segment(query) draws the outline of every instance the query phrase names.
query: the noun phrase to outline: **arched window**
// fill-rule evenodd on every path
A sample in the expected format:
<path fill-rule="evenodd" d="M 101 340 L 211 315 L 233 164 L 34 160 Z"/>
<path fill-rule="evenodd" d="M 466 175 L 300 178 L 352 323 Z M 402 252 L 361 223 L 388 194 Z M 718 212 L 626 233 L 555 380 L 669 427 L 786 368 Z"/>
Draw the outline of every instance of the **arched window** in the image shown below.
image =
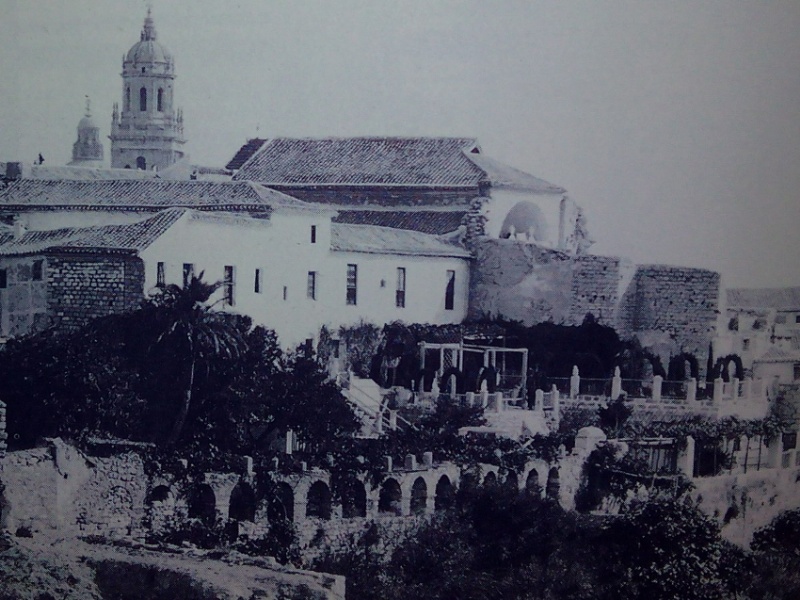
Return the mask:
<path fill-rule="evenodd" d="M 434 509 L 438 511 L 447 509 L 453 506 L 455 496 L 453 488 L 449 478 L 443 474 L 436 485 Z"/>
<path fill-rule="evenodd" d="M 342 501 L 342 517 L 347 518 L 366 517 L 366 509 L 367 499 L 364 484 L 355 478 L 351 478 L 343 485 L 341 503 Z"/>
<path fill-rule="evenodd" d="M 136 160 L 137 169 L 142 170 L 146 170 L 146 160 L 143 156 L 138 156 Z"/>
<path fill-rule="evenodd" d="M 530 496 L 535 497 L 540 497 L 541 491 L 539 481 L 539 475 L 536 469 L 531 469 L 526 480 L 526 491 Z"/>
<path fill-rule="evenodd" d="M 157 111 L 159 112 L 163 112 L 163 89 L 159 87 L 157 94 Z"/>
<path fill-rule="evenodd" d="M 294 496 L 292 488 L 284 482 L 277 483 L 274 497 L 268 502 L 267 513 L 268 519 L 272 522 L 283 521 L 292 522 L 294 517 Z"/>
<path fill-rule="evenodd" d="M 427 486 L 425 481 L 422 477 L 418 477 L 414 482 L 412 488 L 410 506 L 411 514 L 416 515 L 424 514 L 427 504 Z"/>
<path fill-rule="evenodd" d="M 558 469 L 554 467 L 549 470 L 545 491 L 547 498 L 551 499 L 558 500 L 560 491 L 560 481 Z"/>
<path fill-rule="evenodd" d="M 251 522 L 255 520 L 256 504 L 255 494 L 252 488 L 249 484 L 239 481 L 233 489 L 230 497 L 229 510 L 229 519 L 240 521 L 249 521 Z"/>
<path fill-rule="evenodd" d="M 213 490 L 208 484 L 202 484 L 193 490 L 188 499 L 188 516 L 191 518 L 198 518 L 207 524 L 213 524 L 217 518 L 216 507 L 216 498 Z"/>
<path fill-rule="evenodd" d="M 307 496 L 306 517 L 314 517 L 327 520 L 331 519 L 331 496 L 329 488 L 323 481 L 316 481 L 309 489 Z"/>
<path fill-rule="evenodd" d="M 129 111 L 130 109 L 130 99 L 131 93 L 129 85 L 126 89 L 125 96 L 125 111 Z"/>
<path fill-rule="evenodd" d="M 147 91 L 145 87 L 140 88 L 139 97 L 140 111 L 147 111 Z"/>
<path fill-rule="evenodd" d="M 381 488 L 379 496 L 379 513 L 388 514 L 392 514 L 398 516 L 402 515 L 402 492 L 399 483 L 394 479 L 389 478 L 385 481 Z"/>

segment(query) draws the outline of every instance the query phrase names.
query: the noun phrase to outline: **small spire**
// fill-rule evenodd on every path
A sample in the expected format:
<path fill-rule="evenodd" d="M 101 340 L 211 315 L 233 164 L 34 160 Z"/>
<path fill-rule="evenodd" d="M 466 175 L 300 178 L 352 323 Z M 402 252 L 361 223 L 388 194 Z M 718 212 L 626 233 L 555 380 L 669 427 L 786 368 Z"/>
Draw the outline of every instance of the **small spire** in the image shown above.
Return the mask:
<path fill-rule="evenodd" d="M 152 7 L 148 4 L 147 14 L 144 21 L 144 25 L 141 34 L 141 40 L 143 41 L 156 40 L 156 32 L 152 15 Z"/>
<path fill-rule="evenodd" d="M 85 116 L 87 117 L 91 117 L 90 100 L 89 96 L 85 94 L 86 102 L 86 107 Z"/>

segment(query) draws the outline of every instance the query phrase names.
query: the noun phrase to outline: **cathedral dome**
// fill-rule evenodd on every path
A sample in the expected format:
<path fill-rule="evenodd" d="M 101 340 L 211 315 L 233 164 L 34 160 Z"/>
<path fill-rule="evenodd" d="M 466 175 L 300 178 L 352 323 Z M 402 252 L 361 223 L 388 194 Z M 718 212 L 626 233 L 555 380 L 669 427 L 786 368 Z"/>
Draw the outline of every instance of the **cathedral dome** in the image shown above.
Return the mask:
<path fill-rule="evenodd" d="M 139 64 L 146 63 L 168 63 L 172 62 L 172 56 L 165 46 L 156 41 L 156 32 L 153 20 L 149 10 L 148 11 L 140 37 L 140 41 L 133 45 L 128 52 L 125 61 Z"/>
<path fill-rule="evenodd" d="M 99 128 L 95 123 L 91 116 L 87 114 L 87 115 L 82 118 L 79 122 L 78 127 L 79 130 L 92 129 L 97 129 Z"/>

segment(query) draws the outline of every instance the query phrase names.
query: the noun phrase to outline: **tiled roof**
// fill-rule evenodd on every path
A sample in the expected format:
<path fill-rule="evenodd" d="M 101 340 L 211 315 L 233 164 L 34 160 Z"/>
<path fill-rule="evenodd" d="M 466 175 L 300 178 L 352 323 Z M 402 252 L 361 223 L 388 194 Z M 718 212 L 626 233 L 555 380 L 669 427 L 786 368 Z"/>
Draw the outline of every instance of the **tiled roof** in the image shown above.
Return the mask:
<path fill-rule="evenodd" d="M 771 346 L 763 355 L 758 358 L 754 359 L 754 362 L 764 363 L 785 362 L 800 362 L 800 351 L 781 348 L 777 346 Z"/>
<path fill-rule="evenodd" d="M 800 287 L 788 287 L 784 288 L 733 288 L 727 290 L 727 307 L 753 308 L 773 308 L 779 310 L 800 310 Z"/>
<path fill-rule="evenodd" d="M 155 179 L 158 174 L 154 171 L 149 171 L 134 169 L 99 167 L 61 166 L 41 164 L 43 165 L 32 165 L 28 179 L 59 180 L 93 181 L 102 180 L 128 180 Z"/>
<path fill-rule="evenodd" d="M 184 207 L 205 210 L 267 210 L 281 208 L 293 208 L 307 210 L 320 210 L 287 195 L 251 182 L 169 181 L 158 180 L 52 181 L 23 179 L 12 183 L 0 192 L 0 208 L 75 209 L 92 208 L 97 209 L 155 210 L 173 207 Z"/>
<path fill-rule="evenodd" d="M 258 181 L 267 185 L 333 185 L 356 186 L 368 185 L 391 186 L 451 186 L 474 187 L 486 178 L 484 172 L 468 159 L 465 153 L 477 148 L 477 140 L 466 138 L 387 138 L 272 139 L 262 145 L 241 167 L 233 179 Z"/>
<path fill-rule="evenodd" d="M 245 162 L 268 140 L 266 139 L 254 138 L 247 141 L 237 152 L 234 156 L 227 164 L 225 168 L 231 170 L 239 170 Z"/>
<path fill-rule="evenodd" d="M 491 183 L 492 187 L 498 187 L 536 193 L 551 194 L 564 194 L 566 190 L 560 187 L 504 164 L 483 154 L 470 153 L 465 155 L 486 174 L 486 179 Z"/>
<path fill-rule="evenodd" d="M 435 236 L 413 231 L 366 225 L 337 224 L 333 223 L 331 229 L 331 249 L 335 251 L 344 251 L 383 254 L 390 254 L 428 256 L 446 256 L 468 258 L 472 255 L 465 249 L 446 242 Z"/>
<path fill-rule="evenodd" d="M 187 209 L 174 208 L 162 211 L 152 216 L 133 223 L 77 228 L 64 228 L 55 230 L 35 231 L 26 232 L 19 240 L 9 233 L 0 233 L 0 256 L 38 254 L 49 251 L 103 250 L 110 251 L 137 252 L 145 249 L 187 213 Z"/>
<path fill-rule="evenodd" d="M 467 210 L 441 211 L 411 210 L 402 211 L 386 210 L 346 210 L 338 208 L 338 216 L 334 219 L 334 223 L 372 225 L 416 231 L 427 234 L 440 235 L 452 232 L 460 227 L 463 217 L 467 214 Z"/>

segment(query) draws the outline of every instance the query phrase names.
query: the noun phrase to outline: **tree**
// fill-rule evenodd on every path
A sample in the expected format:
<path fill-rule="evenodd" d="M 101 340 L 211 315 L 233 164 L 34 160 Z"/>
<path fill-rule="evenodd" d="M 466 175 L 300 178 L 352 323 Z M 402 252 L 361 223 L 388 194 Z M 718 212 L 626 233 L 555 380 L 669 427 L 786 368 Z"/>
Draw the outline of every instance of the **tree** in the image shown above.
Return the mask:
<path fill-rule="evenodd" d="M 153 297 L 151 303 L 157 314 L 156 319 L 163 327 L 156 341 L 156 350 L 176 356 L 179 370 L 179 378 L 182 382 L 182 399 L 167 442 L 170 446 L 175 444 L 181 436 L 191 407 L 195 383 L 195 376 L 198 366 L 208 366 L 213 360 L 237 358 L 244 349 L 244 338 L 230 325 L 227 314 L 213 311 L 207 302 L 216 290 L 220 287 L 220 283 L 209 284 L 202 281 L 202 272 L 199 277 L 194 277 L 182 288 L 174 284 L 165 287 L 160 294 Z"/>

